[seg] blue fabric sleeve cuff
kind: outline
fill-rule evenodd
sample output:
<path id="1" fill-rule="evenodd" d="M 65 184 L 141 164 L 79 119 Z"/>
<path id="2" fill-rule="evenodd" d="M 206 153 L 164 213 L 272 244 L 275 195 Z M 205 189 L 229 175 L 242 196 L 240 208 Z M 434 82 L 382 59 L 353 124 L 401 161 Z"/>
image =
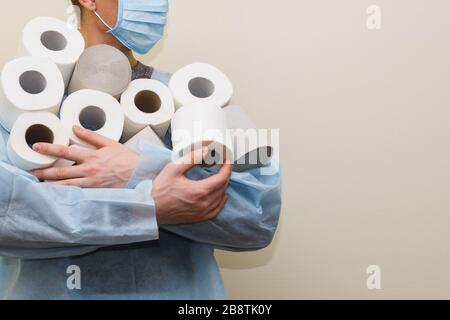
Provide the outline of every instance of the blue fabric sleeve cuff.
<path id="1" fill-rule="evenodd" d="M 146 141 L 140 141 L 137 152 L 139 153 L 141 157 L 139 162 L 131 178 L 128 183 L 128 188 L 132 189 L 136 187 L 141 181 L 146 180 L 154 180 L 159 174 L 172 160 L 172 156 L 171 151 L 150 143 Z"/>

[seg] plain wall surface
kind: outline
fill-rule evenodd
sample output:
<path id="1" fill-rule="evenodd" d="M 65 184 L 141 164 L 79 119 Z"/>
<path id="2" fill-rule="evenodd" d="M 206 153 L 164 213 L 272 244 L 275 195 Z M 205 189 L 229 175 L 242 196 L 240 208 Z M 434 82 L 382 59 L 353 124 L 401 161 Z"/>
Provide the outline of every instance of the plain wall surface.
<path id="1" fill-rule="evenodd" d="M 194 61 L 210 62 L 224 70 L 234 82 L 236 93 L 233 100 L 247 109 L 261 127 L 281 129 L 281 157 L 283 176 L 283 209 L 280 227 L 273 245 L 266 250 L 250 253 L 217 253 L 231 298 L 272 298 L 276 299 L 331 298 L 450 298 L 450 122 L 450 2 L 446 0 L 319 0 L 311 1 L 289 0 L 171 0 L 171 13 L 167 36 L 143 61 L 170 72 Z M 66 19 L 67 0 L 11 1 L 0 14 L 2 47 L 0 61 L 2 65 L 15 54 L 23 25 L 31 18 L 42 14 Z M 366 28 L 366 8 L 372 4 L 380 5 L 382 12 L 382 30 L 371 31 Z M 366 268 L 370 265 L 380 265 L 382 290 L 371 291 L 366 288 Z"/>

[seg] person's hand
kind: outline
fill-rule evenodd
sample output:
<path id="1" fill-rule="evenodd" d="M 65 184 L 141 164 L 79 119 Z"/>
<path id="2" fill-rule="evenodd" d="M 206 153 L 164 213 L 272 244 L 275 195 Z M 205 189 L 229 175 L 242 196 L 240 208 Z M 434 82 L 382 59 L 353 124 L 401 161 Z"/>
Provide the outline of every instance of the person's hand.
<path id="1" fill-rule="evenodd" d="M 41 180 L 60 185 L 81 187 L 84 188 L 122 188 L 126 186 L 134 171 L 139 161 L 139 156 L 129 148 L 119 143 L 104 137 L 92 131 L 75 126 L 73 130 L 78 137 L 89 144 L 95 146 L 98 150 L 89 150 L 71 146 L 67 147 L 44 143 L 38 143 L 33 146 L 33 150 L 39 153 L 76 162 L 75 166 L 67 167 L 57 167 L 32 171 L 31 173 Z"/>
<path id="2" fill-rule="evenodd" d="M 165 168 L 154 181 L 152 195 L 155 202 L 158 223 L 162 225 L 189 224 L 211 220 L 218 216 L 224 207 L 228 199 L 226 191 L 232 171 L 232 167 L 230 163 L 224 164 L 218 173 L 204 180 L 198 181 L 191 181 L 184 175 L 197 164 L 201 163 L 208 150 L 206 148 L 194 152 L 186 158 L 168 165 Z"/>

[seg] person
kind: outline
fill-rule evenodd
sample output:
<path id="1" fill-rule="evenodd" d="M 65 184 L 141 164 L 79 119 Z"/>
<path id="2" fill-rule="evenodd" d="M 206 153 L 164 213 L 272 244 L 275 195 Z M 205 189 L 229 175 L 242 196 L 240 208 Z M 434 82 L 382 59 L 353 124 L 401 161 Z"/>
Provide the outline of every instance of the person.
<path id="1" fill-rule="evenodd" d="M 173 161 L 170 150 L 156 146 L 146 141 L 141 141 L 136 151 L 88 130 L 75 127 L 75 134 L 98 149 L 90 151 L 42 143 L 32 146 L 37 152 L 65 158 L 77 162 L 73 167 L 38 170 L 30 173 L 19 170 L 9 163 L 6 153 L 8 133 L 0 128 L 0 268 L 0 299 L 225 299 L 226 295 L 220 272 L 214 257 L 214 250 L 245 251 L 263 249 L 271 243 L 278 224 L 281 204 L 279 165 L 273 160 L 271 164 L 274 174 L 263 176 L 258 169 L 236 174 L 228 162 L 219 168 L 205 168 L 193 165 L 204 157 L 205 150 L 201 149 L 189 155 L 191 161 Z M 167 0 L 76 0 L 72 3 L 81 7 L 80 30 L 86 41 L 87 47 L 102 43 L 112 45 L 126 54 L 133 68 L 133 78 L 152 78 L 167 84 L 171 74 L 146 66 L 135 59 L 133 52 L 146 53 L 162 37 L 168 8 Z"/>

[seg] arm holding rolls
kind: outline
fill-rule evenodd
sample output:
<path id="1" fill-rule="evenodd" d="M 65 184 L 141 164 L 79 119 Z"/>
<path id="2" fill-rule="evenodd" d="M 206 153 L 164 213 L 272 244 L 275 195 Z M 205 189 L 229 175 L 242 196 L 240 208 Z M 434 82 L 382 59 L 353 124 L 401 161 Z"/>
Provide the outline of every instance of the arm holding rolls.
<path id="1" fill-rule="evenodd" d="M 215 219 L 191 225 L 163 226 L 164 229 L 198 242 L 209 244 L 219 249 L 230 251 L 249 251 L 263 249 L 271 244 L 279 221 L 281 205 L 280 174 L 278 164 L 272 163 L 274 174 L 269 176 L 261 175 L 258 169 L 242 173 L 234 172 L 231 176 L 227 192 L 228 196 L 228 201 L 222 211 Z M 214 173 L 198 168 L 192 174 L 198 177 L 207 177 Z"/>
<path id="2" fill-rule="evenodd" d="M 158 221 L 162 228 L 194 241 L 209 244 L 219 248 L 230 250 L 254 250 L 263 248 L 269 245 L 273 238 L 278 222 L 281 204 L 280 195 L 280 175 L 278 165 L 272 162 L 272 176 L 261 175 L 258 169 L 242 173 L 231 173 L 231 165 L 224 165 L 219 172 L 194 166 L 190 164 L 185 166 L 173 163 L 171 151 L 142 140 L 137 150 L 140 155 L 136 168 L 128 184 L 128 188 L 135 188 L 142 180 L 149 179 L 154 181 L 152 193 L 155 204 Z M 59 168 L 33 172 L 42 180 L 54 179 L 58 177 Z M 48 145 L 44 145 L 51 154 L 58 156 L 58 150 L 70 150 L 66 148 Z M 65 172 L 59 179 L 70 179 L 71 172 L 76 172 L 76 167 L 64 168 Z M 104 139 L 92 132 L 84 131 L 85 138 L 92 139 Z M 63 184 L 78 184 L 81 180 L 65 180 L 54 183 Z M 128 162 L 115 157 L 114 161 L 120 161 L 128 166 Z M 120 144 L 116 143 L 111 148 L 123 148 Z M 111 165 L 106 165 L 102 170 L 111 170 Z M 93 179 L 87 175 L 84 179 Z M 129 149 L 127 155 L 133 153 Z M 194 160 L 190 163 L 200 163 Z M 203 156 L 198 154 L 194 157 Z M 125 153 L 123 157 L 128 158 Z"/>
<path id="3" fill-rule="evenodd" d="M 162 182 L 157 189 L 148 178 L 142 179 L 128 189 L 112 188 L 108 189 L 90 188 L 82 189 L 76 184 L 85 183 L 92 188 L 92 177 L 78 178 L 50 183 L 40 183 L 36 178 L 8 164 L 3 158 L 0 162 L 0 185 L 4 186 L 5 192 L 0 195 L 0 255 L 32 259 L 53 258 L 63 256 L 79 255 L 96 250 L 100 247 L 155 240 L 159 237 L 156 216 L 156 205 L 152 196 L 153 190 L 161 195 L 159 199 L 158 220 L 162 223 L 193 223 L 210 219 L 218 215 L 227 200 L 224 190 L 231 170 L 230 165 L 217 175 L 200 183 L 187 179 L 183 173 L 194 165 L 172 164 L 170 173 L 160 179 Z M 86 129 L 83 133 L 90 143 L 101 148 L 92 153 L 101 152 L 101 156 L 85 151 L 68 147 L 45 144 L 39 147 L 60 156 L 66 155 L 71 160 L 77 161 L 77 156 L 89 162 L 86 166 L 92 168 L 92 161 L 101 161 L 96 158 L 107 159 L 108 164 L 106 172 L 111 171 L 111 166 L 117 165 L 123 168 L 133 167 L 133 158 L 136 154 L 121 144 L 100 136 Z M 192 194 L 203 194 L 202 188 L 196 184 L 207 185 L 217 196 L 207 200 L 205 209 L 189 199 Z M 90 175 L 91 171 L 79 165 L 73 167 L 46 169 L 47 179 L 56 179 L 59 172 L 80 173 Z M 167 188 L 178 187 L 181 191 L 189 190 L 188 195 L 184 192 L 179 193 L 185 196 L 183 205 L 176 206 L 179 210 L 173 210 L 173 205 L 184 200 L 178 198 L 179 202 L 173 201 L 175 197 L 167 199 Z M 201 160 L 203 155 L 201 151 L 191 155 Z M 131 175 L 125 168 L 118 171 L 125 176 Z M 98 177 L 99 171 L 94 176 Z"/>
<path id="4" fill-rule="evenodd" d="M 217 248 L 232 251 L 245 251 L 262 249 L 268 246 L 273 239 L 278 224 L 281 207 L 281 176 L 278 164 L 274 160 L 270 165 L 270 175 L 262 175 L 261 170 L 257 169 L 240 173 L 233 172 L 229 178 L 226 190 L 227 196 L 227 202 L 219 214 L 208 220 L 201 222 L 189 224 L 167 225 L 161 222 L 161 228 L 191 240 L 202 243 L 209 244 Z M 139 151 L 141 155 L 141 160 L 128 186 L 134 187 L 143 179 L 147 178 L 154 179 L 155 189 L 163 178 L 158 176 L 160 171 L 170 169 L 164 167 L 171 162 L 171 153 L 167 150 L 143 141 L 140 145 Z M 187 177 L 193 181 L 202 181 L 217 176 L 216 170 L 196 167 L 189 171 Z M 159 201 L 155 192 L 153 195 L 156 203 Z M 219 170 L 219 175 L 224 169 Z"/>
<path id="5" fill-rule="evenodd" d="M 84 189 L 73 187 L 65 187 L 48 184 L 42 184 L 25 175 L 17 175 L 10 171 L 7 164 L 1 162 L 0 167 L 0 183 L 4 191 L 0 195 L 0 254 L 11 256 L 15 256 L 15 250 L 32 249 L 38 250 L 52 248 L 88 246 L 106 246 L 156 240 L 158 236 L 153 199 L 150 196 L 152 185 L 151 181 L 141 182 L 137 188 L 128 190 L 116 189 Z M 79 248 L 74 248 L 77 253 Z"/>
<path id="6" fill-rule="evenodd" d="M 0 255 L 5 256 L 32 259 L 50 258 L 83 254 L 94 251 L 103 246 L 149 241 L 158 239 L 158 230 L 156 220 L 154 203 L 151 196 L 152 182 L 148 180 L 140 182 L 135 188 L 126 190 L 120 189 L 84 189 L 39 183 L 37 179 L 29 174 L 10 165 L 6 157 L 6 145 L 7 133 L 0 127 Z"/>

